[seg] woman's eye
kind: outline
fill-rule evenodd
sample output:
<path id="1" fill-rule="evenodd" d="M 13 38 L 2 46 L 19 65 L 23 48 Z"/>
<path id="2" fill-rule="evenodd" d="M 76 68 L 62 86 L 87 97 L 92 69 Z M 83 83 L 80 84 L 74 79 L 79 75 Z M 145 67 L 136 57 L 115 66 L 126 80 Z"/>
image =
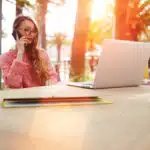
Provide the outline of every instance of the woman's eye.
<path id="1" fill-rule="evenodd" d="M 29 29 L 24 29 L 25 32 L 29 32 Z"/>
<path id="2" fill-rule="evenodd" d="M 32 33 L 36 33 L 35 29 L 34 31 L 33 29 Z"/>

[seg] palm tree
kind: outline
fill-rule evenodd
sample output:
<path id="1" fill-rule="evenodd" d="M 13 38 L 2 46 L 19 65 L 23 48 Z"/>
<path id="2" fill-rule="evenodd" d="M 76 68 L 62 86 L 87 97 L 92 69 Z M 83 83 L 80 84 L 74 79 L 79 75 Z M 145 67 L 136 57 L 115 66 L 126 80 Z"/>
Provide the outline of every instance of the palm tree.
<path id="1" fill-rule="evenodd" d="M 61 48 L 62 46 L 66 41 L 65 42 L 66 36 L 66 34 L 59 32 L 56 33 L 52 36 L 50 36 L 51 40 L 48 40 L 47 43 L 51 45 L 56 45 L 57 49 L 57 63 L 60 64 L 60 60 L 61 54 L 60 56 L 61 52 Z"/>
<path id="2" fill-rule="evenodd" d="M 5 0 L 7 1 L 15 5 L 16 5 L 16 16 L 21 15 L 23 12 L 23 8 L 26 7 L 33 7 L 29 0 L 16 0 L 16 4 L 14 0 Z"/>
<path id="3" fill-rule="evenodd" d="M 30 0 L 16 0 L 16 16 L 20 15 L 21 14 L 22 14 L 23 9 L 25 6 L 30 7 L 32 7 L 32 4 L 28 1 Z"/>
<path id="4" fill-rule="evenodd" d="M 16 5 L 16 16 L 21 15 L 23 11 L 23 8 L 26 7 L 33 7 L 31 3 L 30 4 L 29 0 L 16 0 L 16 4 L 13 0 L 5 0 L 7 1 L 15 5 Z"/>
<path id="5" fill-rule="evenodd" d="M 35 17 L 39 27 L 39 43 L 40 43 L 42 48 L 46 49 L 46 22 L 45 15 L 46 17 L 48 3 L 51 3 L 57 6 L 60 6 L 64 4 L 64 0 L 58 0 L 60 1 L 56 0 L 37 0 L 36 3 L 37 1 L 36 11 L 36 15 Z"/>
<path id="6" fill-rule="evenodd" d="M 37 0 L 36 11 L 36 16 L 35 16 L 39 29 L 39 44 L 41 44 L 41 47 L 44 49 L 46 49 L 46 21 L 45 17 L 47 12 L 47 8 L 48 2 L 47 0 L 42 1 L 44 0 Z"/>
<path id="7" fill-rule="evenodd" d="M 80 79 L 83 75 L 84 77 L 85 69 L 85 53 L 87 49 L 88 31 L 89 31 L 90 23 L 91 10 L 92 4 L 92 0 L 78 0 L 78 4 L 76 16 L 75 29 L 73 41 L 72 46 L 71 64 L 70 77 L 76 77 Z"/>
<path id="8" fill-rule="evenodd" d="M 115 38 L 118 39 L 124 40 L 128 40 L 132 39 L 132 37 L 126 21 L 127 11 L 128 5 L 130 1 L 131 0 L 116 0 L 115 17 Z"/>
<path id="9" fill-rule="evenodd" d="M 52 36 L 50 36 L 51 39 L 47 41 L 47 45 L 48 44 L 51 46 L 56 45 L 57 49 L 57 63 L 55 64 L 55 68 L 58 74 L 58 79 L 60 82 L 60 70 L 61 58 L 60 60 L 61 56 L 61 49 L 63 44 L 65 44 L 66 40 L 65 41 L 66 37 L 66 34 L 59 32 L 56 33 Z"/>

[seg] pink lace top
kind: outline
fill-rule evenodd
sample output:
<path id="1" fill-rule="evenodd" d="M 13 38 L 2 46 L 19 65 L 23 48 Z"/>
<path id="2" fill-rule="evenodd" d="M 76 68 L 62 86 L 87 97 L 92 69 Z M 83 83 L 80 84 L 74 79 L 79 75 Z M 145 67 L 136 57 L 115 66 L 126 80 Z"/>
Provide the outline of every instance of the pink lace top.
<path id="1" fill-rule="evenodd" d="M 8 52 L 0 56 L 0 69 L 2 69 L 2 73 L 5 86 L 6 86 L 9 88 L 25 88 L 30 87 L 41 86 L 36 78 L 36 76 L 31 64 L 31 63 L 26 54 L 27 53 L 24 53 L 22 62 L 16 59 L 17 55 L 17 51 L 15 50 L 9 50 Z M 40 54 L 41 57 L 48 63 L 49 75 L 49 79 L 52 80 L 53 83 L 57 82 L 57 75 L 55 71 L 52 67 L 50 63 L 49 58 L 45 50 L 39 50 Z"/>

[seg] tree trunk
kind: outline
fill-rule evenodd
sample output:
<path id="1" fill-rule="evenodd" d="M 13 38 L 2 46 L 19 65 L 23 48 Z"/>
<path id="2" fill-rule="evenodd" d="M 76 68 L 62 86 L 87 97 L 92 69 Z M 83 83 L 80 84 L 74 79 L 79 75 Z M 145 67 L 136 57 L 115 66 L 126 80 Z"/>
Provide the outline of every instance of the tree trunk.
<path id="1" fill-rule="evenodd" d="M 73 41 L 72 46 L 71 66 L 71 73 L 70 75 L 71 77 L 76 76 L 80 76 L 84 75 L 85 67 L 85 54 L 87 47 L 88 32 L 90 24 L 91 9 L 92 5 L 92 0 L 78 0 L 78 5 L 76 17 L 75 29 Z"/>
<path id="2" fill-rule="evenodd" d="M 128 4 L 130 0 L 116 0 L 116 8 L 115 15 L 116 19 L 115 22 L 116 20 L 115 25 L 115 37 L 116 39 L 125 40 L 132 39 L 132 37 L 131 33 L 130 33 L 128 28 L 127 25 L 126 16 L 127 18 L 127 10 Z"/>
<path id="3" fill-rule="evenodd" d="M 58 74 L 58 81 L 61 81 L 60 77 L 60 73 L 61 61 L 61 48 L 62 44 L 60 43 L 61 44 L 57 43 L 57 63 L 55 67 L 56 71 Z"/>
<path id="4" fill-rule="evenodd" d="M 130 18 L 132 14 L 131 15 L 132 8 L 130 8 L 129 3 L 133 1 L 130 0 L 116 0 L 116 11 L 115 11 L 116 13 L 115 18 L 116 16 L 115 25 L 115 38 L 117 39 L 124 40 L 128 40 L 137 41 L 137 34 L 136 30 L 134 30 L 132 29 L 130 24 L 129 23 L 131 18 Z M 134 0 L 133 3 L 137 4 L 141 0 Z M 136 9 L 134 6 L 134 12 L 135 10 L 134 14 L 136 13 Z"/>
<path id="5" fill-rule="evenodd" d="M 38 6 L 37 10 L 36 19 L 38 24 L 39 30 L 39 45 L 42 47 L 40 48 L 46 49 L 46 18 L 45 18 L 46 16 L 48 1 L 46 0 L 45 1 L 41 0 L 37 0 L 38 5 L 37 8 Z"/>
<path id="6" fill-rule="evenodd" d="M 60 63 L 61 59 L 60 61 L 61 53 L 61 44 L 57 44 L 57 54 L 58 52 L 57 58 L 57 62 Z"/>
<path id="7" fill-rule="evenodd" d="M 22 14 L 23 8 L 23 7 L 18 5 L 16 1 L 16 16 L 18 16 Z"/>

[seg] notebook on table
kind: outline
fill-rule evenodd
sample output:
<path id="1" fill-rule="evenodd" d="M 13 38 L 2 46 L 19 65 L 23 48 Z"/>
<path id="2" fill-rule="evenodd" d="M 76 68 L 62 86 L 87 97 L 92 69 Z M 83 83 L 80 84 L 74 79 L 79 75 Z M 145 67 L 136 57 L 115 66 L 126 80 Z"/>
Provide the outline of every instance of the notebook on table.
<path id="1" fill-rule="evenodd" d="M 93 89 L 110 88 L 129 87 L 140 86 L 143 79 L 143 77 L 144 71 L 148 63 L 148 61 L 150 54 L 150 43 L 141 42 L 129 41 L 121 40 L 109 39 L 105 39 L 102 47 L 102 51 L 99 60 L 96 70 L 94 81 L 86 82 L 70 82 L 66 85 Z"/>
<path id="2" fill-rule="evenodd" d="M 56 97 L 40 98 L 15 98 L 3 99 L 1 107 L 6 108 L 23 107 L 34 107 L 51 106 L 78 106 L 82 105 L 105 104 L 110 104 L 113 102 L 106 100 L 103 99 L 103 98 L 96 96 L 80 96 L 78 97 Z"/>

